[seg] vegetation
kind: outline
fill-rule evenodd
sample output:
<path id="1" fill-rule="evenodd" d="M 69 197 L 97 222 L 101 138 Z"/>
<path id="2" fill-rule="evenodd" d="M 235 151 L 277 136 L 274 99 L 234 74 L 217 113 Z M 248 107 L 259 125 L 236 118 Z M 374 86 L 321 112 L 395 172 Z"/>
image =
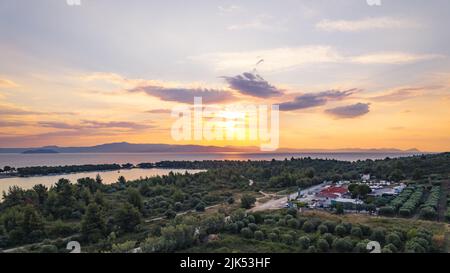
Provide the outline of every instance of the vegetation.
<path id="1" fill-rule="evenodd" d="M 399 225 L 396 218 L 379 218 L 379 222 L 371 222 L 362 216 L 355 220 L 347 219 L 347 215 L 324 216 L 299 214 L 296 209 L 251 213 L 245 211 L 254 205 L 259 191 L 270 192 L 297 190 L 326 181 L 357 180 L 362 173 L 371 173 L 381 179 L 400 179 L 409 185 L 400 195 L 392 200 L 383 197 L 368 205 L 381 204 L 380 214 L 410 217 L 419 212 L 421 219 L 436 220 L 440 194 L 440 182 L 434 186 L 433 181 L 444 181 L 450 172 L 450 153 L 445 154 L 417 156 L 408 158 L 347 162 L 306 158 L 280 161 L 225 161 L 163 162 L 152 164 L 139 164 L 138 167 L 204 169 L 208 171 L 192 174 L 173 174 L 129 181 L 122 177 L 115 183 L 108 185 L 104 184 L 100 176 L 93 178 L 83 178 L 72 182 L 62 178 L 49 188 L 43 185 L 36 185 L 28 191 L 14 186 L 3 194 L 3 199 L 0 205 L 0 248 L 10 248 L 27 244 L 34 244 L 28 250 L 34 252 L 66 252 L 64 242 L 70 239 L 80 240 L 87 251 L 129 252 L 138 247 L 145 252 L 204 251 L 219 252 L 366 252 L 367 240 L 380 240 L 384 252 L 433 252 L 442 251 L 443 245 L 440 239 L 446 228 L 435 223 L 409 219 L 399 219 L 408 223 Z M 98 165 L 83 165 L 88 167 L 77 166 L 24 168 L 17 173 L 28 175 L 83 171 L 87 168 L 98 170 Z M 370 199 L 368 187 L 352 186 L 351 192 L 357 197 Z M 132 165 L 103 165 L 106 168 L 128 168 Z M 15 169 L 11 167 L 5 171 L 12 173 Z M 344 212 L 344 205 L 337 210 Z M 450 212 L 446 219 L 450 221 Z M 255 181 L 250 186 L 249 180 Z"/>

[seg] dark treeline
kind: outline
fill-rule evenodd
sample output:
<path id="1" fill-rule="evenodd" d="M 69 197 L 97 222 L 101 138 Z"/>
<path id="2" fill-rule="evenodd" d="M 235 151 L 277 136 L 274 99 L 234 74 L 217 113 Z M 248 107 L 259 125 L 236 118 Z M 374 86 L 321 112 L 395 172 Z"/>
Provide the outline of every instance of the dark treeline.
<path id="1" fill-rule="evenodd" d="M 100 164 L 96 165 L 80 165 L 58 166 L 45 166 L 27 167 L 17 168 L 17 174 L 20 176 L 46 175 L 66 173 L 88 172 L 95 171 L 108 171 L 117 170 L 125 168 L 128 168 L 128 165 L 110 164 Z"/>
<path id="2" fill-rule="evenodd" d="M 244 176 L 259 181 L 266 182 L 267 186 L 274 188 L 290 186 L 302 186 L 314 184 L 319 181 L 328 180 L 334 181 L 359 179 L 361 174 L 371 174 L 374 178 L 397 181 L 408 179 L 418 180 L 426 178 L 431 175 L 439 175 L 447 177 L 450 172 L 450 153 L 441 153 L 443 154 L 422 155 L 392 159 L 388 158 L 381 160 L 368 160 L 352 162 L 333 160 L 302 158 L 297 159 L 293 158 L 280 161 L 209 161 L 164 161 L 153 164 L 160 168 L 201 169 L 232 169 Z"/>

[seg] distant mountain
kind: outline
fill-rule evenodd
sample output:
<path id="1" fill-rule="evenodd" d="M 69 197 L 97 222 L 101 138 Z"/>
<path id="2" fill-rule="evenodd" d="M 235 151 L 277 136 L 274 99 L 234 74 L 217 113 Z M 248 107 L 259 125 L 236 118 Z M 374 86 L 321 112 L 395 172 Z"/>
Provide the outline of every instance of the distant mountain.
<path id="1" fill-rule="evenodd" d="M 207 153 L 230 152 L 257 152 L 260 150 L 255 147 L 234 147 L 230 146 L 226 147 L 193 145 L 181 145 L 159 144 L 133 144 L 125 142 L 121 142 L 119 143 L 101 144 L 101 145 L 82 147 L 69 147 L 47 146 L 39 148 L 0 148 L 0 153 L 28 153 L 26 154 L 35 153 Z"/>
<path id="2" fill-rule="evenodd" d="M 262 153 L 258 147 L 242 147 L 228 146 L 224 147 L 214 146 L 188 145 L 154 144 L 133 144 L 125 142 L 118 143 L 113 143 L 82 147 L 68 147 L 48 146 L 37 148 L 0 148 L 0 153 L 24 153 L 28 154 L 49 153 L 212 153 L 229 152 L 252 153 Z M 324 149 L 295 149 L 281 148 L 277 151 L 271 153 L 422 153 L 416 149 L 405 150 L 393 149 L 334 149 L 330 150 Z"/>

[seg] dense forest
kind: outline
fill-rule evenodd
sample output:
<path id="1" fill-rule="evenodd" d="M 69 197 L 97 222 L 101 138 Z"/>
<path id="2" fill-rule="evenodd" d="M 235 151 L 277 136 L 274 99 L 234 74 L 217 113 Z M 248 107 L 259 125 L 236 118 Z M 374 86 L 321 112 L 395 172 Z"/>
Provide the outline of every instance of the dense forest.
<path id="1" fill-rule="evenodd" d="M 192 174 L 173 174 L 129 181 L 122 177 L 114 184 L 105 185 L 100 176 L 72 181 L 61 179 L 51 187 L 36 185 L 30 190 L 13 187 L 3 194 L 3 199 L 0 205 L 0 247 L 5 249 L 32 243 L 38 243 L 32 251 L 52 252 L 63 251 L 64 242 L 75 238 L 89 251 L 119 252 L 139 247 L 143 251 L 224 251 L 235 247 L 239 251 L 251 251 L 247 249 L 236 247 L 244 241 L 258 242 L 252 251 L 316 251 L 349 252 L 373 237 L 380 237 L 385 252 L 419 252 L 442 251 L 442 245 L 436 242 L 444 229 L 431 229 L 404 228 L 398 231 L 391 226 L 379 230 L 377 225 L 362 226 L 349 224 L 336 217 L 332 225 L 320 217 L 312 219 L 288 210 L 283 210 L 270 213 L 247 213 L 239 208 L 249 209 L 254 203 L 260 191 L 281 191 L 291 187 L 302 188 L 317 184 L 325 180 L 359 179 L 361 174 L 369 173 L 381 179 L 389 179 L 410 184 L 415 187 L 399 197 L 409 202 L 388 199 L 384 205 L 386 211 L 392 207 L 394 215 L 407 216 L 407 210 L 419 209 L 424 215 L 437 206 L 439 191 L 431 186 L 425 189 L 421 183 L 431 181 L 447 181 L 450 173 L 450 153 L 405 158 L 348 162 L 305 158 L 280 161 L 239 161 L 165 162 L 141 164 L 137 167 L 165 168 L 204 169 L 208 171 Z M 424 201 L 423 207 L 417 209 L 413 193 L 422 189 L 428 193 L 419 195 Z M 214 215 L 206 210 L 214 206 Z M 212 237 L 217 236 L 221 238 L 218 243 Z M 250 180 L 256 182 L 252 186 Z"/>

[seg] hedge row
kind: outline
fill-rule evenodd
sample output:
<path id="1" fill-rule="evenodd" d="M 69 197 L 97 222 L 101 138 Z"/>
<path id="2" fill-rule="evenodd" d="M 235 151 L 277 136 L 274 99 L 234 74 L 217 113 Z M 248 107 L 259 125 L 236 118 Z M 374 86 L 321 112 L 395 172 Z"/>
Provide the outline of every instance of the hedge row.
<path id="1" fill-rule="evenodd" d="M 415 190 L 408 199 L 399 210 L 399 214 L 404 217 L 409 217 L 413 215 L 416 209 L 420 203 L 423 195 L 423 188 L 420 187 Z"/>

